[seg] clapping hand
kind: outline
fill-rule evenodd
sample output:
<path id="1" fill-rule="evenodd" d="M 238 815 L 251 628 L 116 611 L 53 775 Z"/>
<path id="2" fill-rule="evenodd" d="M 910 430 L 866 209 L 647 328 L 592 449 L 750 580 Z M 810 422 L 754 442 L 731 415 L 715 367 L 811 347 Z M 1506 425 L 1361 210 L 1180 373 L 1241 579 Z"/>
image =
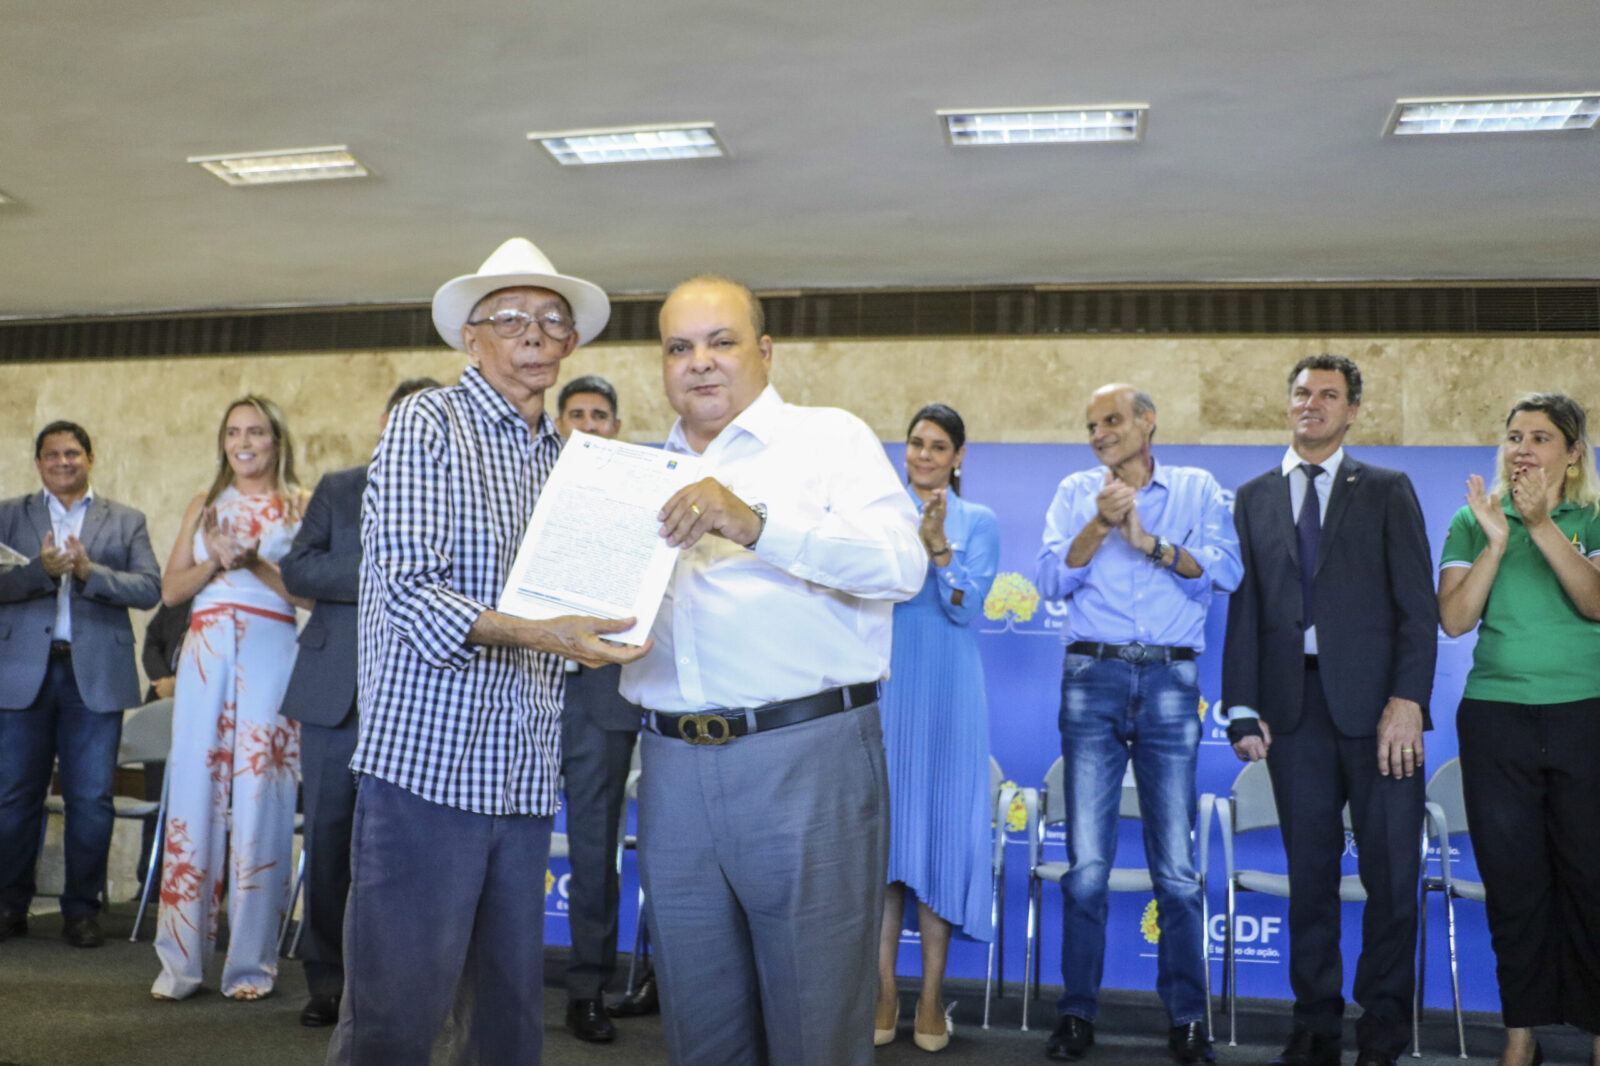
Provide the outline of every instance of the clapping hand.
<path id="1" fill-rule="evenodd" d="M 919 535 L 930 557 L 941 554 L 949 550 L 949 544 L 944 529 L 945 520 L 947 512 L 946 489 L 939 489 L 934 491 L 933 497 L 924 504 L 919 529 Z"/>
<path id="2" fill-rule="evenodd" d="M 1544 471 L 1537 467 L 1530 466 L 1513 471 L 1511 489 L 1513 506 L 1523 521 L 1525 526 L 1530 528 L 1549 520 L 1549 510 L 1548 491 Z"/>
<path id="3" fill-rule="evenodd" d="M 1503 546 L 1509 534 L 1507 518 L 1502 508 L 1495 499 L 1487 493 L 1484 480 L 1480 475 L 1474 474 L 1467 479 L 1466 503 L 1491 544 Z"/>
<path id="4" fill-rule="evenodd" d="M 40 562 L 47 575 L 58 579 L 73 569 L 73 558 L 70 549 L 56 546 L 53 533 L 46 532 L 41 547 Z"/>
<path id="5" fill-rule="evenodd" d="M 1098 519 L 1108 528 L 1115 528 L 1123 525 L 1129 511 L 1133 511 L 1137 490 L 1123 482 L 1117 480 L 1113 471 L 1107 470 L 1103 487 L 1097 495 Z"/>
<path id="6" fill-rule="evenodd" d="M 77 536 L 69 535 L 66 541 L 65 549 L 70 559 L 70 563 L 73 574 L 79 581 L 86 581 L 90 575 L 90 560 L 85 548 Z"/>
<path id="7" fill-rule="evenodd" d="M 242 545 L 233 537 L 228 520 L 219 518 L 215 507 L 206 507 L 202 515 L 201 526 L 202 538 L 208 553 L 223 569 L 235 569 L 248 564 L 247 556 L 253 556 L 256 544 Z"/>

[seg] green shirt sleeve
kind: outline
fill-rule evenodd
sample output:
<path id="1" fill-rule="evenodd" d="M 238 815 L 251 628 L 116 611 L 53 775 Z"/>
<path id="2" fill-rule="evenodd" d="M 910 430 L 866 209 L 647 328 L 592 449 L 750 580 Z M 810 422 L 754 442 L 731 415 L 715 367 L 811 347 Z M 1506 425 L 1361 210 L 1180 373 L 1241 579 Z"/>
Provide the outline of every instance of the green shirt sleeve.
<path id="1" fill-rule="evenodd" d="M 1589 519 L 1582 533 L 1583 542 L 1580 546 L 1584 554 L 1588 556 L 1600 553 L 1600 512 L 1591 511 Z"/>
<path id="2" fill-rule="evenodd" d="M 1441 566 L 1457 563 L 1473 563 L 1486 544 L 1487 539 L 1469 506 L 1462 506 L 1453 516 L 1448 529 L 1441 554 Z"/>

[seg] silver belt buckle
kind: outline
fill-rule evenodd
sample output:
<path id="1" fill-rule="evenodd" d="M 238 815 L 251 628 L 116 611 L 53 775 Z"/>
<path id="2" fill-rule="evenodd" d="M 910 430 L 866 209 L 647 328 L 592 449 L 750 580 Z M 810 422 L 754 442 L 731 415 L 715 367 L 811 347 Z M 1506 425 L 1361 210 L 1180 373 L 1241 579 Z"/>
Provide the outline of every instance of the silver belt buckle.
<path id="1" fill-rule="evenodd" d="M 1119 651 L 1119 657 L 1132 664 L 1139 664 L 1145 661 L 1146 649 L 1142 643 L 1135 641 L 1127 644 Z"/>

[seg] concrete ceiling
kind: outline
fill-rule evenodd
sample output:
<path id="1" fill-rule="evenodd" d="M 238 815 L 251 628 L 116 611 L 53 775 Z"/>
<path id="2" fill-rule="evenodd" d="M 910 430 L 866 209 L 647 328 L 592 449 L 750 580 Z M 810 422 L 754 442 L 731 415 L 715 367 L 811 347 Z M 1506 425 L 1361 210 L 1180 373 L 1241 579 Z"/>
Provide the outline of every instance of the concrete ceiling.
<path id="1" fill-rule="evenodd" d="M 619 293 L 661 291 L 690 272 L 715 269 L 763 289 L 1025 283 L 1600 278 L 1600 132 L 1400 139 L 1379 136 L 1395 98 L 1416 95 L 1585 91 L 1600 88 L 1600 5 L 1593 0 L 1220 0 L 820 0 L 779 5 L 717 0 L 416 3 L 412 0 L 140 0 L 52 0 L 14 9 L 0 33 L 0 191 L 17 202 L 0 207 L 0 315 L 19 317 L 167 310 L 425 301 L 443 279 L 471 270 L 507 235 L 532 236 L 558 265 Z M 933 114 L 937 108 L 1128 102 L 1151 105 L 1145 143 L 966 150 L 946 146 Z M 528 130 L 714 120 L 731 159 L 562 169 L 523 137 Z M 346 143 L 376 174 L 366 180 L 248 189 L 230 188 L 184 160 L 188 155 Z"/>

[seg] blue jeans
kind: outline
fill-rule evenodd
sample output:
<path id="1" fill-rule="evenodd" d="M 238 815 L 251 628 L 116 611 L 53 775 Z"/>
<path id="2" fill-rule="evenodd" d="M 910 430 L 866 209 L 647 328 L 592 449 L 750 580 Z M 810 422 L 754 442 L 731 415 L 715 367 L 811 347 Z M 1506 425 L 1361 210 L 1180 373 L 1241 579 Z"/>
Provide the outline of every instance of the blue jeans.
<path id="1" fill-rule="evenodd" d="M 61 788 L 65 804 L 64 858 L 65 880 L 59 908 L 68 918 L 97 915 L 105 882 L 114 818 L 112 790 L 123 715 L 90 711 L 80 698 L 70 658 L 52 659 L 36 699 L 27 709 L 0 709 L 0 911 L 26 912 L 35 893 L 35 870 L 42 836 L 43 806 L 55 760 L 59 759 Z"/>
<path id="2" fill-rule="evenodd" d="M 1115 858 L 1120 791 L 1125 768 L 1131 755 L 1143 819 L 1143 838 L 1157 904 L 1159 930 L 1157 991 L 1174 1026 L 1203 1020 L 1206 1008 L 1202 890 L 1196 878 L 1192 829 L 1196 815 L 1195 772 L 1200 729 L 1197 665 L 1192 661 L 1140 664 L 1068 653 L 1064 664 L 1060 718 L 1068 816 L 1066 830 L 1070 871 L 1063 883 L 1064 907 L 1062 962 L 1064 990 L 1058 1011 L 1092 1021 L 1096 1016 L 1104 963 L 1109 874 Z"/>

